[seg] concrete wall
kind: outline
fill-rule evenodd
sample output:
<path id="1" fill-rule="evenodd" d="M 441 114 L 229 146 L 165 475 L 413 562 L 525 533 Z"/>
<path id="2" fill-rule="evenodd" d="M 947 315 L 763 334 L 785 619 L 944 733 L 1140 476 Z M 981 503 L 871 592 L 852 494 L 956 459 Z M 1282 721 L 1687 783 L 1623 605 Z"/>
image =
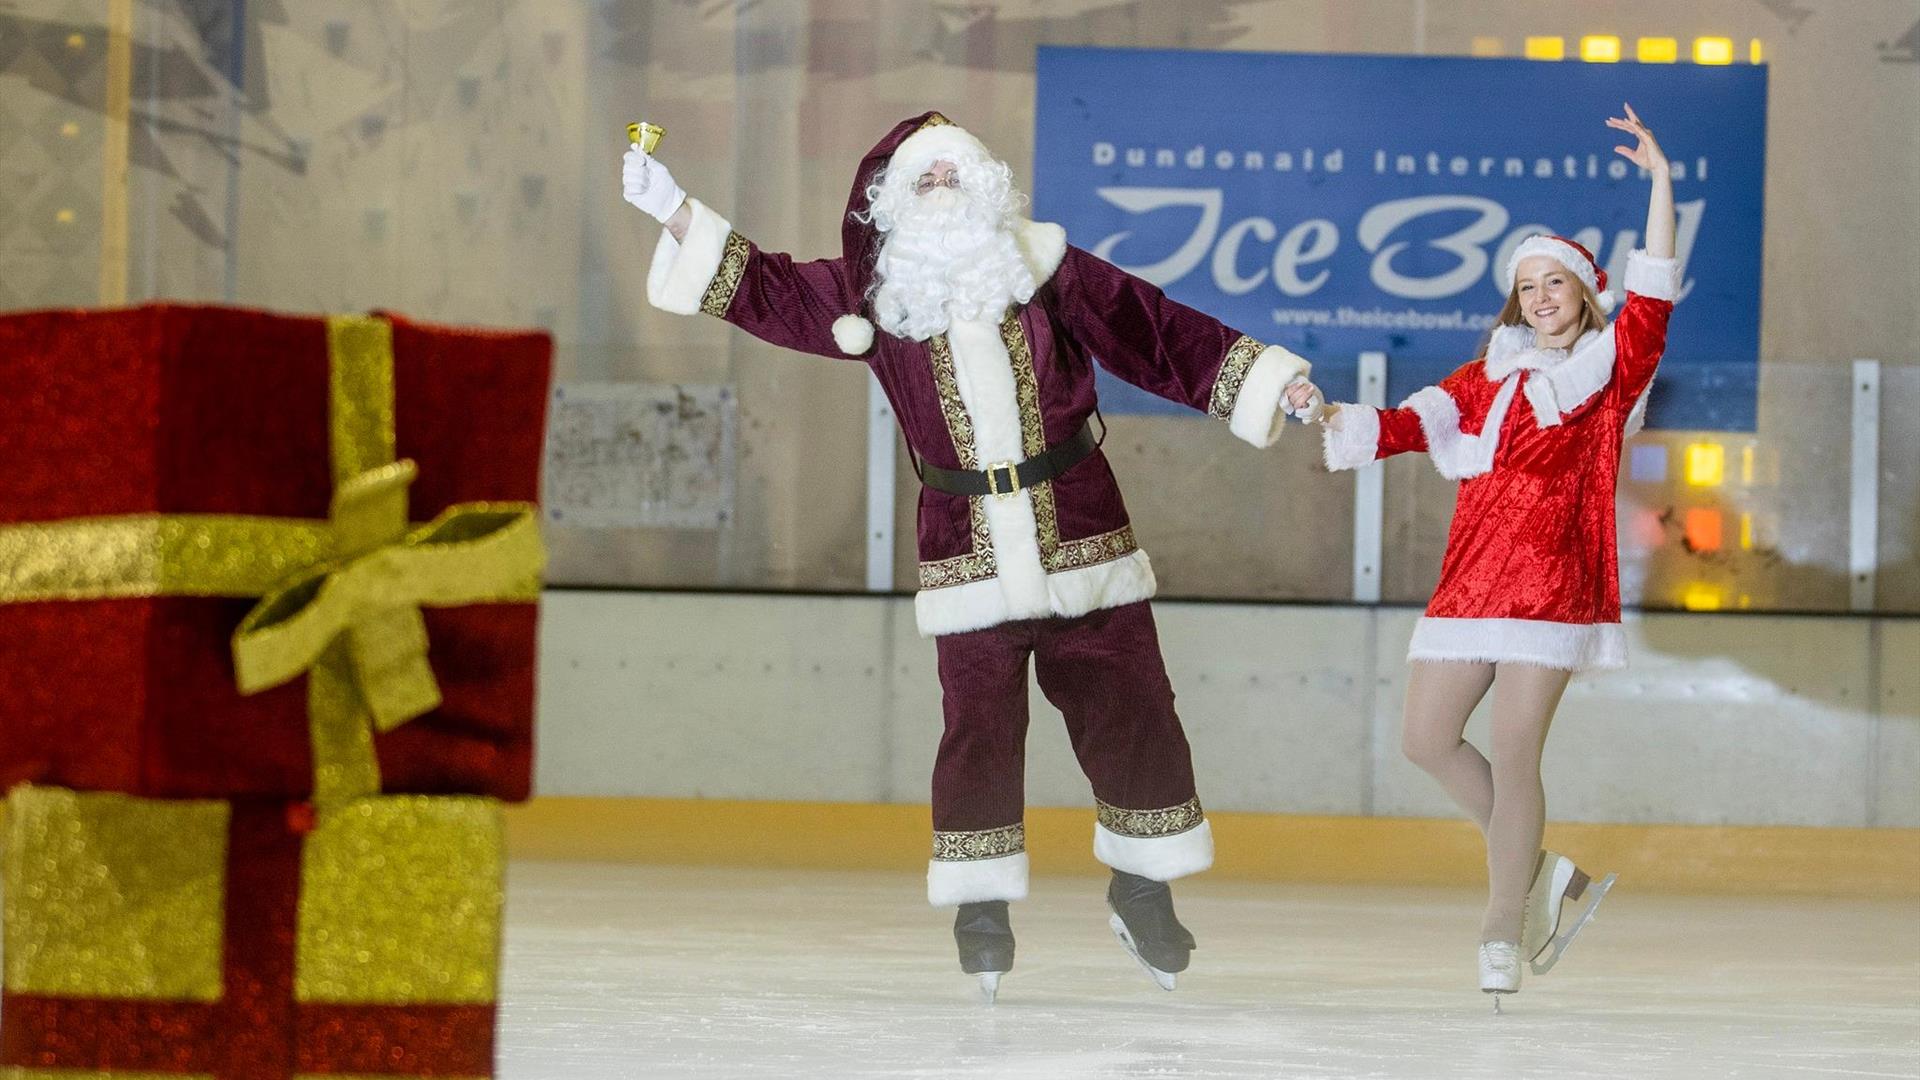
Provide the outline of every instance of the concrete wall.
<path id="1" fill-rule="evenodd" d="M 556 591 L 548 593 L 543 626 L 539 787 L 543 794 L 924 803 L 941 718 L 932 644 L 914 632 L 910 602 L 902 598 Z M 1546 765 L 1551 814 L 1557 820 L 1638 823 L 1920 827 L 1920 621 L 1809 617 L 1647 615 L 1630 624 L 1632 665 L 1623 672 L 1575 680 L 1558 715 Z M 1165 602 L 1155 604 L 1166 656 L 1195 753 L 1203 803 L 1216 810 L 1314 814 L 1451 817 L 1454 811 L 1434 784 L 1400 756 L 1398 734 L 1406 645 L 1416 610 Z M 1028 795 L 1032 805 L 1091 806 L 1058 717 L 1033 693 Z M 1485 734 L 1479 715 L 1469 737 Z"/>

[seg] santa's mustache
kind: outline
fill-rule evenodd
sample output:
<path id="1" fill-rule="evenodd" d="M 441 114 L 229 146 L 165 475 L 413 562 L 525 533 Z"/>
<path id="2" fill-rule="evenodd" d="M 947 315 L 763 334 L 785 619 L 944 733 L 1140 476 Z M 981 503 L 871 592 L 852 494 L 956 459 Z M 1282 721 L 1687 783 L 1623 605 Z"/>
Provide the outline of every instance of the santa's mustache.
<path id="1" fill-rule="evenodd" d="M 999 216 L 994 207 L 962 190 L 940 188 L 923 195 L 917 196 L 897 214 L 891 233 L 913 235 L 951 235 L 957 240 L 975 239 L 982 241 L 1001 231 L 1009 231 L 1012 223 Z"/>

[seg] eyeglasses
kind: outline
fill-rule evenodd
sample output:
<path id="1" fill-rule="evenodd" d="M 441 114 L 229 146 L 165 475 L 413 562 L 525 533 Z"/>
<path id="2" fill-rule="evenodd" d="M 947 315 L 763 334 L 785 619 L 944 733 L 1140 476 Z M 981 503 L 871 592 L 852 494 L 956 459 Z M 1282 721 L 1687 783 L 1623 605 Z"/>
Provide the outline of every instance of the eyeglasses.
<path id="1" fill-rule="evenodd" d="M 922 174 L 917 180 L 914 186 L 915 195 L 925 195 L 937 187 L 944 187 L 956 190 L 960 189 L 960 177 L 958 171 L 948 173 L 943 179 L 930 172 Z"/>

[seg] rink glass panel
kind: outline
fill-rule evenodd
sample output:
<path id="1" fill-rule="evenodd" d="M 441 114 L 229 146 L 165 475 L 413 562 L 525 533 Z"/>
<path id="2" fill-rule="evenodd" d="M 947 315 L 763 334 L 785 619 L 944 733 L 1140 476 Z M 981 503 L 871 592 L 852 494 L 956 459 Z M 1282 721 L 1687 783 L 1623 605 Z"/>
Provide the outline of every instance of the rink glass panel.
<path id="1" fill-rule="evenodd" d="M 1408 1 L 1378 4 L 1362 19 L 1294 3 L 1186 6 L 982 3 L 964 15 L 908 4 L 881 20 L 831 4 L 501 3 L 180 5 L 28 0 L 0 16 L 0 135 L 7 160 L 0 200 L 17 209 L 0 235 L 0 307 L 10 309 L 163 299 L 223 301 L 304 312 L 387 308 L 434 320 L 550 328 L 558 341 L 558 382 L 731 386 L 736 402 L 728 520 L 713 528 L 548 528 L 556 584 L 859 592 L 866 575 L 867 375 L 860 364 L 796 356 L 750 340 L 714 320 L 664 315 L 644 303 L 644 277 L 658 228 L 620 201 L 615 178 L 627 123 L 646 114 L 670 129 L 661 151 L 680 182 L 766 246 L 807 257 L 835 253 L 852 164 L 891 122 L 940 102 L 1030 177 L 1034 46 L 1041 43 L 1316 51 L 1470 53 L 1475 36 L 1502 33 L 1524 6 L 1503 2 L 1477 15 Z M 1768 169 L 1768 254 L 1758 428 L 1754 433 L 1650 432 L 1630 445 L 1619 494 L 1624 601 L 1656 609 L 1847 611 L 1852 359 L 1875 355 L 1882 363 L 1876 610 L 1920 612 L 1920 310 L 1920 265 L 1906 255 L 1920 239 L 1920 143 L 1883 136 L 1920 129 L 1920 101 L 1881 85 L 1911 71 L 1880 56 L 1903 27 L 1825 16 L 1790 37 L 1764 5 L 1725 13 L 1719 32 L 1774 41 L 1771 108 L 1797 135 L 1777 142 Z M 1293 426 L 1273 451 L 1253 451 L 1205 419 L 1113 416 L 1106 448 L 1165 596 L 1339 602 L 1352 598 L 1352 479 L 1320 472 L 1315 434 Z M 1453 491 L 1423 460 L 1386 464 L 1381 597 L 1388 603 L 1423 604 L 1437 575 Z M 911 584 L 913 473 L 895 443 L 894 583 Z M 1633 0 L 1614 11 L 1620 34 L 1675 32 L 1668 4 Z M 1723 456 L 1718 486 L 1687 480 L 1689 448 L 1713 444 Z M 130 16 L 130 73 L 118 80 L 109 46 L 115 10 Z M 115 117 L 126 116 L 126 184 L 107 181 Z M 124 249 L 125 288 L 101 269 Z"/>

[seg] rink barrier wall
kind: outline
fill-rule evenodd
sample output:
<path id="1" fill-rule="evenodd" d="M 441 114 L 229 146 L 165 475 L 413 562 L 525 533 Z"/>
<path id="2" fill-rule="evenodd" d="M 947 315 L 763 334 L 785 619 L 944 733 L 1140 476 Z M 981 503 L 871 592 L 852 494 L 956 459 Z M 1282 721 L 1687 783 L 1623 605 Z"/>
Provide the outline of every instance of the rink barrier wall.
<path id="1" fill-rule="evenodd" d="M 537 792 L 550 796 L 924 805 L 943 721 L 934 645 L 916 633 L 910 597 L 549 590 L 543 611 Z M 1573 680 L 1559 709 L 1544 761 L 1549 817 L 1558 823 L 1920 829 L 1920 622 L 1918 618 L 1628 613 L 1628 668 Z M 1155 601 L 1154 616 L 1192 751 L 1201 802 L 1210 811 L 1312 818 L 1457 819 L 1459 812 L 1435 782 L 1405 759 L 1399 743 L 1409 643 L 1418 608 Z M 1026 792 L 1029 807 L 1089 807 L 1092 800 L 1057 713 L 1035 689 L 1029 699 Z M 1468 739 L 1487 746 L 1487 708 L 1467 725 Z"/>
<path id="2" fill-rule="evenodd" d="M 928 856 L 930 820 L 925 806 L 731 800 L 543 797 L 508 811 L 509 851 L 515 859 L 800 869 L 919 871 Z M 1596 873 L 1618 872 L 1623 888 L 1655 892 L 1920 898 L 1920 830 L 1591 824 L 1550 822 L 1545 841 Z M 1467 822 L 1430 819 L 1211 813 L 1217 857 L 1209 878 L 1265 882 L 1484 887 L 1484 852 L 1478 832 Z M 1030 807 L 1025 820 L 1033 874 L 1098 875 L 1105 871 L 1092 857 L 1092 810 Z"/>

